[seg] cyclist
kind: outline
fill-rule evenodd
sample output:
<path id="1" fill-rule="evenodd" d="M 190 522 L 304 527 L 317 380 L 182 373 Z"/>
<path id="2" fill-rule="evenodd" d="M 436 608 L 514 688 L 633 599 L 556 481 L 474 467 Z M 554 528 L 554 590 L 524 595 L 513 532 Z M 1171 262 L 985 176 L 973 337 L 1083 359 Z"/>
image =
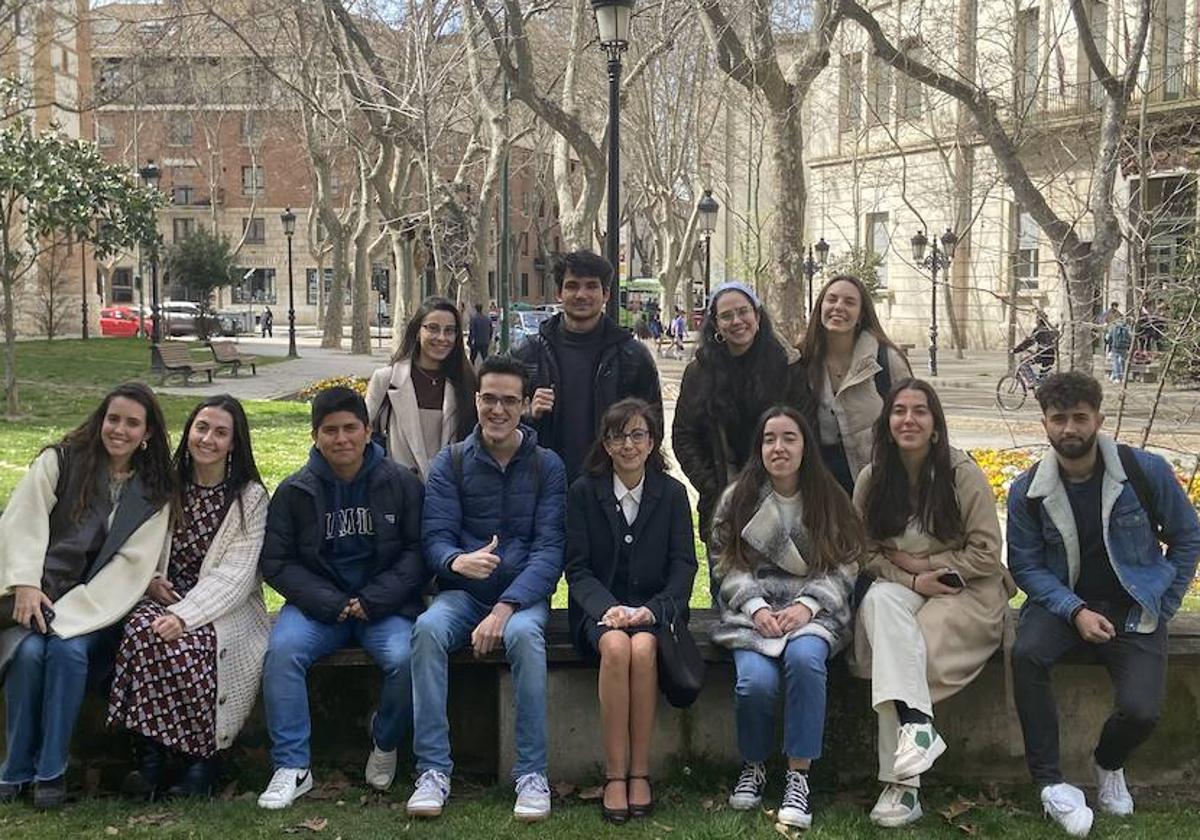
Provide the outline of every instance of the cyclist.
<path id="1" fill-rule="evenodd" d="M 1030 360 L 1032 364 L 1036 366 L 1037 378 L 1039 382 L 1047 376 L 1055 365 L 1059 335 L 1058 331 L 1051 326 L 1045 313 L 1038 309 L 1036 316 L 1036 325 L 1030 334 L 1013 348 L 1012 353 L 1017 354 L 1032 346 L 1037 348 Z"/>

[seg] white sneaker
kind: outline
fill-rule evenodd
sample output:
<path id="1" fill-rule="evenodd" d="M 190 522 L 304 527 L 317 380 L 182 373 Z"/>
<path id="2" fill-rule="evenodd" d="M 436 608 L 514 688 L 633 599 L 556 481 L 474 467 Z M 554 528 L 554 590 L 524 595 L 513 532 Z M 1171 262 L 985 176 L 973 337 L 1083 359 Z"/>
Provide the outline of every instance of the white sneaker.
<path id="1" fill-rule="evenodd" d="M 1098 791 L 1098 806 L 1100 811 L 1107 814 L 1119 816 L 1130 816 L 1134 810 L 1134 803 L 1126 785 L 1123 769 L 1109 771 L 1096 764 L 1095 769 Z"/>
<path id="2" fill-rule="evenodd" d="M 919 802 L 918 789 L 908 785 L 888 784 L 884 788 L 869 815 L 871 822 L 879 827 L 894 828 L 906 826 L 922 818 L 923 812 Z"/>
<path id="3" fill-rule="evenodd" d="M 408 800 L 406 808 L 408 815 L 420 817 L 435 817 L 440 816 L 450 793 L 450 780 L 447 775 L 439 771 L 430 769 L 421 773 L 415 784 L 413 793 Z"/>
<path id="4" fill-rule="evenodd" d="M 1045 786 L 1040 793 L 1045 814 L 1056 822 L 1070 835 L 1076 837 L 1087 837 L 1093 822 L 1093 812 L 1087 805 L 1083 792 L 1074 786 L 1064 783 Z"/>
<path id="5" fill-rule="evenodd" d="M 274 773 L 266 789 L 257 800 L 259 807 L 271 810 L 283 809 L 291 806 L 296 799 L 312 790 L 313 784 L 312 774 L 309 768 L 277 768 Z"/>
<path id="6" fill-rule="evenodd" d="M 549 817 L 551 812 L 551 793 L 546 776 L 540 773 L 529 773 L 518 778 L 515 785 L 516 797 L 513 813 L 516 819 L 527 822 L 531 822 L 543 820 Z"/>
<path id="7" fill-rule="evenodd" d="M 905 779 L 918 776 L 928 771 L 934 763 L 946 750 L 946 744 L 936 730 L 931 722 L 918 724 L 905 724 L 900 726 L 898 736 L 898 745 L 894 755 L 893 772 L 896 778 Z"/>
<path id="8" fill-rule="evenodd" d="M 386 791 L 392 784 L 396 773 L 398 750 L 383 751 L 373 744 L 373 747 L 367 761 L 364 774 L 366 783 L 371 787 L 380 791 Z"/>
<path id="9" fill-rule="evenodd" d="M 736 810 L 750 810 L 760 806 L 766 785 L 765 766 L 760 762 L 745 762 L 743 766 L 741 772 L 728 801 L 729 806 Z"/>

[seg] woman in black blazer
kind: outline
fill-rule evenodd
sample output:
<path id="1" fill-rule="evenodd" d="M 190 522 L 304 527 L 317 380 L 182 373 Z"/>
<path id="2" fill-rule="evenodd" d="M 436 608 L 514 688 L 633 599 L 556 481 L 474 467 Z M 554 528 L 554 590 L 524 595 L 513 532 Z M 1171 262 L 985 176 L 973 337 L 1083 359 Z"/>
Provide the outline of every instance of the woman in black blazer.
<path id="1" fill-rule="evenodd" d="M 657 702 L 657 646 L 654 628 L 671 611 L 678 610 L 685 617 L 697 567 L 690 504 L 683 484 L 666 474 L 667 463 L 661 449 L 661 425 L 656 413 L 647 402 L 630 398 L 615 403 L 603 415 L 599 437 L 584 464 L 585 473 L 568 490 L 566 576 L 569 589 L 569 622 L 573 640 L 586 658 L 599 661 L 599 693 L 606 766 L 606 783 L 601 803 L 602 817 L 613 823 L 651 814 L 653 803 L 649 780 L 649 749 Z"/>

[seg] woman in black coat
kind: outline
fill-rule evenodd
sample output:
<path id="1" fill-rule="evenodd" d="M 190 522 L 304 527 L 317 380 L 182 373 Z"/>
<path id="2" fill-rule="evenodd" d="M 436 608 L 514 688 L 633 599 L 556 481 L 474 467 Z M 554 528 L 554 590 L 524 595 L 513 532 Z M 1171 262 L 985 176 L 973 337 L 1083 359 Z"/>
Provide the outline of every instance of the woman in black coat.
<path id="1" fill-rule="evenodd" d="M 650 741 L 657 702 L 657 643 L 653 628 L 676 609 L 685 617 L 697 567 L 689 499 L 682 484 L 666 474 L 658 415 L 647 402 L 630 398 L 615 403 L 603 415 L 599 437 L 584 464 L 585 473 L 569 489 L 567 511 L 566 577 L 569 589 L 569 623 L 573 640 L 587 659 L 600 659 L 599 692 L 606 767 L 606 783 L 600 809 L 605 820 L 619 822 L 651 813 L 653 802 L 648 778 Z"/>

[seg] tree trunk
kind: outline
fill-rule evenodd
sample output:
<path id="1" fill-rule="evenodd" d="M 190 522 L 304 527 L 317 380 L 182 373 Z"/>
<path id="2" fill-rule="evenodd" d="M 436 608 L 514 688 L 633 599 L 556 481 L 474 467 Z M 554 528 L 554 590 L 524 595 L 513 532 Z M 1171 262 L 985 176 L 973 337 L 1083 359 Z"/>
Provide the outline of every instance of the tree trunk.
<path id="1" fill-rule="evenodd" d="M 327 349 L 340 349 L 342 344 L 345 290 L 350 274 L 349 270 L 347 240 L 344 232 L 338 224 L 338 230 L 329 227 L 329 233 L 333 245 L 332 250 L 333 276 L 330 293 L 327 299 L 321 347 Z"/>
<path id="2" fill-rule="evenodd" d="M 370 344 L 371 340 L 369 318 L 370 314 L 372 265 L 369 243 L 372 233 L 369 221 L 369 213 L 364 213 L 354 239 L 354 265 L 351 304 L 352 321 L 351 326 L 351 354 L 369 354 L 371 350 Z"/>
<path id="3" fill-rule="evenodd" d="M 4 305 L 4 322 L 5 344 L 4 352 L 5 364 L 5 387 L 6 411 L 9 418 L 17 417 L 20 409 L 16 376 L 16 361 L 15 356 L 16 340 L 13 287 L 15 280 L 10 277 L 2 278 Z"/>
<path id="4" fill-rule="evenodd" d="M 772 138 L 773 170 L 771 174 L 776 202 L 771 248 L 771 255 L 775 266 L 773 279 L 767 297 L 775 318 L 775 329 L 788 344 L 794 344 L 803 333 L 805 320 L 802 232 L 804 228 L 807 196 L 802 149 L 801 102 L 796 102 L 785 111 L 769 110 L 769 128 Z"/>

